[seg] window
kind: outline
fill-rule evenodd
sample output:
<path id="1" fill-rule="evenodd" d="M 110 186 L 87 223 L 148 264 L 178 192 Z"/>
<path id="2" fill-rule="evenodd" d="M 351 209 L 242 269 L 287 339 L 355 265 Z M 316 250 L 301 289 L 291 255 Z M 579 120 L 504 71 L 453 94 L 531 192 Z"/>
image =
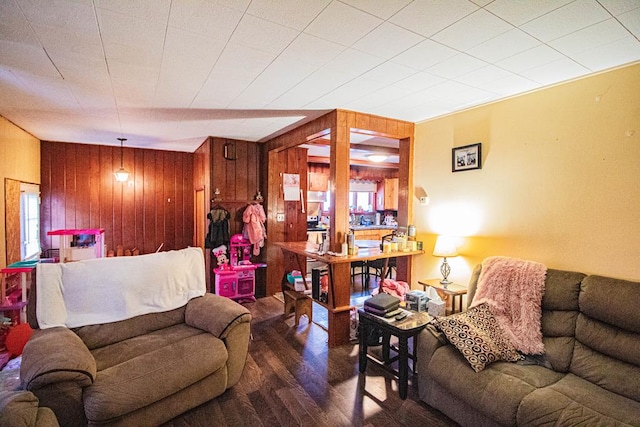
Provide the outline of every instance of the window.
<path id="1" fill-rule="evenodd" d="M 370 192 L 359 191 L 357 192 L 349 192 L 349 205 L 351 211 L 360 212 L 373 212 L 373 207 L 374 193 Z"/>
<path id="2" fill-rule="evenodd" d="M 39 186 L 34 184 L 20 183 L 20 209 L 21 259 L 24 260 L 38 257 L 40 253 L 39 230 Z"/>

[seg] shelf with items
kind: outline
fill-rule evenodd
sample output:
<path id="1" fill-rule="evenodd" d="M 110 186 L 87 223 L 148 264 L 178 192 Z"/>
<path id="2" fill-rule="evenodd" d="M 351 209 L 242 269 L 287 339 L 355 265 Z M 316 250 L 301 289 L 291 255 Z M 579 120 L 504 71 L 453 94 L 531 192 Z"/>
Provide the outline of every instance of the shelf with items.
<path id="1" fill-rule="evenodd" d="M 13 312 L 19 311 L 19 318 L 15 323 L 26 322 L 25 306 L 27 305 L 28 279 L 36 265 L 38 261 L 21 261 L 10 265 L 0 270 L 1 275 L 0 280 L 0 313 Z"/>

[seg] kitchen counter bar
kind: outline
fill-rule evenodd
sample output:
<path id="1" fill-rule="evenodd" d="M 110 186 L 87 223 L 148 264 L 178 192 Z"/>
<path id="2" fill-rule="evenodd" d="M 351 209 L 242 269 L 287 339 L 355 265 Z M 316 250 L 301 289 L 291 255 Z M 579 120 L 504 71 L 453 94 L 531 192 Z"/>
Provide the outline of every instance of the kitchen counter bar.
<path id="1" fill-rule="evenodd" d="M 274 242 L 276 246 L 280 247 L 282 251 L 297 255 L 301 271 L 304 258 L 309 258 L 328 264 L 329 272 L 328 308 L 329 323 L 328 334 L 330 347 L 347 343 L 349 335 L 349 322 L 337 321 L 339 316 L 350 310 L 350 291 L 345 291 L 342 287 L 352 287 L 350 282 L 342 282 L 336 283 L 333 272 L 334 266 L 350 263 L 356 261 L 367 261 L 385 259 L 385 266 L 382 272 L 386 272 L 387 264 L 389 258 L 403 257 L 424 254 L 423 250 L 411 251 L 400 251 L 383 253 L 379 246 L 365 245 L 367 247 L 359 247 L 358 253 L 354 255 L 336 256 L 318 253 L 316 244 L 305 242 Z M 333 324 L 341 330 L 336 330 Z"/>

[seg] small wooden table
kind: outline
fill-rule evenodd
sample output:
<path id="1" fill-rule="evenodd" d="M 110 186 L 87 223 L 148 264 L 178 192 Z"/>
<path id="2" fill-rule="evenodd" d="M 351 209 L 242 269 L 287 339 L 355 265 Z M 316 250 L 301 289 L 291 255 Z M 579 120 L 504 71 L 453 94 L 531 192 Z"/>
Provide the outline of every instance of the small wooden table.
<path id="1" fill-rule="evenodd" d="M 406 399 L 408 390 L 408 361 L 410 357 L 413 361 L 413 369 L 414 375 L 417 358 L 415 338 L 426 326 L 431 319 L 426 312 L 419 312 L 409 311 L 409 315 L 404 319 L 398 321 L 393 318 L 385 319 L 367 312 L 359 308 L 359 373 L 365 373 L 368 359 L 383 366 L 389 366 L 393 361 L 398 360 L 398 381 L 399 395 L 401 399 Z M 368 351 L 368 338 L 372 329 L 378 329 L 382 331 L 383 341 L 383 352 L 382 360 L 374 358 Z M 397 336 L 398 341 L 397 356 L 393 358 L 389 357 L 390 346 L 389 341 L 389 336 Z M 408 338 L 413 338 L 413 354 L 409 355 Z"/>
<path id="2" fill-rule="evenodd" d="M 456 297 L 458 300 L 458 312 L 461 312 L 463 308 L 463 295 L 467 295 L 468 288 L 458 284 L 454 283 L 446 285 L 440 283 L 440 279 L 428 279 L 424 280 L 419 280 L 418 283 L 422 285 L 425 291 L 427 286 L 433 287 L 442 299 L 446 301 L 451 297 L 451 313 L 456 313 Z"/>

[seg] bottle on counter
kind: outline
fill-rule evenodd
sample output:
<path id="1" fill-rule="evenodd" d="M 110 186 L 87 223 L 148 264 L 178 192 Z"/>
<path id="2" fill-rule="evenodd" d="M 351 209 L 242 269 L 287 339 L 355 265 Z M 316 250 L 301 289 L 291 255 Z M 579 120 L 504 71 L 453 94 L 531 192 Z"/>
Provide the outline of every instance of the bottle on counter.
<path id="1" fill-rule="evenodd" d="M 348 254 L 350 255 L 354 255 L 356 246 L 355 245 L 355 235 L 352 229 L 347 235 L 347 246 Z"/>

